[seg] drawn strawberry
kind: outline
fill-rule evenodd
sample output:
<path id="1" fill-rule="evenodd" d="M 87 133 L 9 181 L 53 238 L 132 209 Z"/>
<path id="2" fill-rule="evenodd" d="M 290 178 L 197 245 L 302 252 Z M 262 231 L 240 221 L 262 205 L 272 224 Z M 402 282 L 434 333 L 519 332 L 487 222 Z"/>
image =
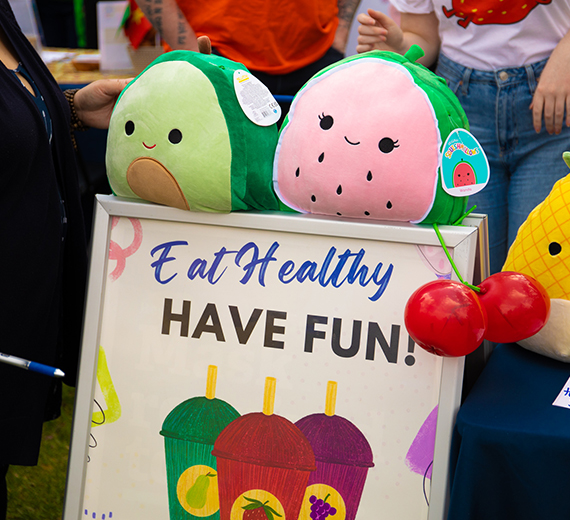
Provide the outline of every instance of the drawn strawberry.
<path id="1" fill-rule="evenodd" d="M 276 512 L 274 509 L 267 505 L 268 501 L 262 502 L 258 500 L 249 498 L 244 495 L 244 499 L 251 502 L 241 508 L 245 511 L 242 518 L 244 520 L 274 520 L 275 517 L 281 517 L 282 515 Z"/>
<path id="2" fill-rule="evenodd" d="M 447 9 L 444 5 L 442 9 L 445 15 L 448 19 L 455 15 L 459 19 L 457 24 L 465 28 L 471 23 L 478 25 L 500 24 L 503 25 L 512 24 L 522 21 L 538 4 L 550 4 L 553 0 L 511 0 L 506 7 L 502 0 L 452 0 L 452 9 Z"/>

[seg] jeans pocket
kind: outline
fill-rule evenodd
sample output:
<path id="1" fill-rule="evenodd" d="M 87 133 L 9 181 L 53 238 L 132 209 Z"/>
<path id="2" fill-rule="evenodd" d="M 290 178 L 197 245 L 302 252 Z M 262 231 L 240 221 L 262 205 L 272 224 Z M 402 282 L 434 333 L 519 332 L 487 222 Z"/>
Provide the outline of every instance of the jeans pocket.
<path id="1" fill-rule="evenodd" d="M 448 74 L 446 68 L 438 66 L 436 69 L 435 73 L 439 76 L 445 79 L 448 87 L 453 91 L 453 93 L 457 95 L 461 84 L 461 79 L 457 75 L 453 74 Z"/>

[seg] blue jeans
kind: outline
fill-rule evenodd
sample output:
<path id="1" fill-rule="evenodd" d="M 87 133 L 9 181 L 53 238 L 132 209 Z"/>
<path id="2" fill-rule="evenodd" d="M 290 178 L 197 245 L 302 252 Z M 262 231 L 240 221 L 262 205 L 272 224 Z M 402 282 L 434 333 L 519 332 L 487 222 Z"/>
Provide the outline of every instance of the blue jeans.
<path id="1" fill-rule="evenodd" d="M 569 173 L 568 168 L 562 158 L 562 153 L 570 149 L 570 128 L 564 126 L 559 135 L 548 135 L 543 122 L 541 131 L 538 135 L 533 128 L 530 106 L 540 74 L 546 64 L 546 60 L 523 67 L 493 71 L 483 71 L 463 67 L 440 53 L 436 73 L 446 79 L 450 88 L 455 92 L 469 120 L 471 132 L 481 144 L 488 158 L 491 172 L 488 185 L 480 192 L 469 198 L 468 209 L 477 204 L 476 212 L 487 214 L 489 221 L 489 246 L 491 273 L 500 271 L 519 228 L 532 210 L 548 196 L 555 182 Z"/>

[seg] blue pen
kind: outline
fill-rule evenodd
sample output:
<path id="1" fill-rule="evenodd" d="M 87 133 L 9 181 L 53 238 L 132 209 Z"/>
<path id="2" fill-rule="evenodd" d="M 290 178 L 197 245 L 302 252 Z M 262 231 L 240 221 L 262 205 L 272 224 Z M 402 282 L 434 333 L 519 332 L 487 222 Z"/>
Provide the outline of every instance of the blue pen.
<path id="1" fill-rule="evenodd" d="M 5 354 L 0 352 L 0 362 L 1 362 L 29 370 L 53 377 L 63 378 L 65 375 L 62 370 L 40 363 L 27 360 L 14 356 Z"/>

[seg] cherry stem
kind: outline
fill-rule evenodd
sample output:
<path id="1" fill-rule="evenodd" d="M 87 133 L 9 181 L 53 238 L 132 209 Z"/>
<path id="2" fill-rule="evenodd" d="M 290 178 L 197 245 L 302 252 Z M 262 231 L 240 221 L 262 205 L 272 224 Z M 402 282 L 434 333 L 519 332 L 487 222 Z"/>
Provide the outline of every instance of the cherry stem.
<path id="1" fill-rule="evenodd" d="M 475 204 L 471 209 L 470 209 L 456 221 L 451 225 L 460 225 L 466 217 L 470 215 L 477 207 Z"/>
<path id="2" fill-rule="evenodd" d="M 445 244 L 442 236 L 436 223 L 432 223 L 437 236 L 452 267 L 460 282 L 476 292 L 480 292 L 482 290 L 478 287 L 464 281 L 459 272 Z"/>

